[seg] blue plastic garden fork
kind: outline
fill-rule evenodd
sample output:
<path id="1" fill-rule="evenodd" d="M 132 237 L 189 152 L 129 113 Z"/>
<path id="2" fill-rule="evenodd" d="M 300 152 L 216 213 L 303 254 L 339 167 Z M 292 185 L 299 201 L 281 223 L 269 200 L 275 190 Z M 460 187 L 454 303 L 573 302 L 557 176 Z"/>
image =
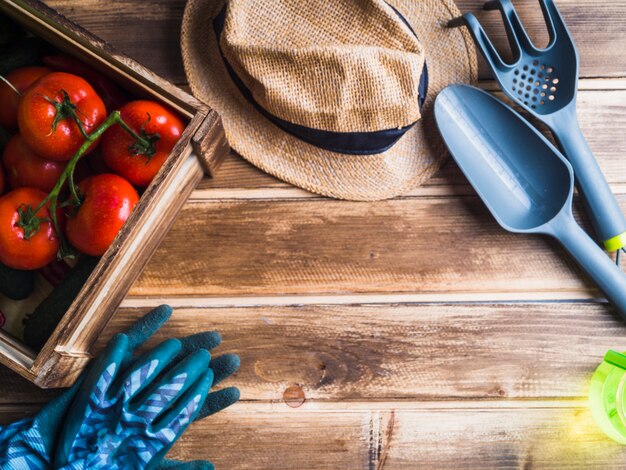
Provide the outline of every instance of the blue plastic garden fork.
<path id="1" fill-rule="evenodd" d="M 549 45 L 544 49 L 537 49 L 529 38 L 510 0 L 495 0 L 484 3 L 484 10 L 500 10 L 514 57 L 512 63 L 505 63 L 497 52 L 476 17 L 471 12 L 448 22 L 450 27 L 467 26 L 503 92 L 529 113 L 549 127 L 563 152 L 573 167 L 579 190 L 586 204 L 596 232 L 608 251 L 621 250 L 626 244 L 626 220 L 601 171 L 580 129 L 576 115 L 576 100 L 579 66 L 579 55 L 574 42 L 553 0 L 539 0 L 548 29 L 550 38 Z"/>

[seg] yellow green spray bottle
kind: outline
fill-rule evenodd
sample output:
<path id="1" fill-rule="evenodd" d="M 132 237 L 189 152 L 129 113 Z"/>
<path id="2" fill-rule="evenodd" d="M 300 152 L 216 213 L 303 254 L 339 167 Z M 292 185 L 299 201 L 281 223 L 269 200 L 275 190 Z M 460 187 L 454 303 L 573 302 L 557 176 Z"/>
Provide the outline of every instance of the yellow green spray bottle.
<path id="1" fill-rule="evenodd" d="M 626 445 L 626 355 L 609 349 L 603 360 L 592 376 L 589 394 L 590 407 L 594 419 L 605 434 L 618 443 Z"/>

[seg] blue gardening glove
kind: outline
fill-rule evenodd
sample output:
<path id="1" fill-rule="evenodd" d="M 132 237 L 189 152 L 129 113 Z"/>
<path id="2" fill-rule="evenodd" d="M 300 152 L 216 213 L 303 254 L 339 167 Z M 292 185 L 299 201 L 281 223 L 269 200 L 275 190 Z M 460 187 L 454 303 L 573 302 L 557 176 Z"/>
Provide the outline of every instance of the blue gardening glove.
<path id="1" fill-rule="evenodd" d="M 57 468 L 70 469 L 80 468 L 135 469 L 213 469 L 212 463 L 202 461 L 183 463 L 164 460 L 165 455 L 193 419 L 203 418 L 228 406 L 239 399 L 239 391 L 235 388 L 224 389 L 207 395 L 211 382 L 218 383 L 236 371 L 239 366 L 239 358 L 234 355 L 224 355 L 208 363 L 210 356 L 206 351 L 219 345 L 221 338 L 217 333 L 209 332 L 190 336 L 179 340 L 166 341 L 150 352 L 133 361 L 132 354 L 124 353 L 126 347 L 122 338 L 114 340 L 105 353 L 90 369 L 84 384 L 69 408 L 63 432 L 57 448 L 55 463 Z"/>
<path id="2" fill-rule="evenodd" d="M 77 392 L 85 375 L 83 374 L 74 385 L 48 404 L 35 416 L 0 428 L 0 469 L 25 470 L 35 470 L 52 468 L 53 455 L 56 439 L 61 429 L 67 409 Z M 126 333 L 129 340 L 135 347 L 139 347 L 158 330 L 171 314 L 171 307 L 163 306 L 152 311 L 132 326 Z"/>
<path id="3" fill-rule="evenodd" d="M 224 409 L 238 401 L 240 396 L 239 390 L 234 387 L 229 387 L 209 394 L 203 406 L 195 419 L 196 422 Z M 239 356 L 232 354 L 226 354 L 211 360 L 210 367 L 214 373 L 213 385 L 217 385 L 238 370 L 240 363 Z M 167 459 L 163 459 L 157 467 L 158 470 L 214 470 L 214 466 L 211 462 L 205 461 L 181 462 Z M 221 342 L 221 337 L 216 333 L 211 333 L 212 337 L 212 342 L 205 338 L 201 343 L 197 341 L 203 334 L 197 335 L 194 342 L 194 337 L 190 337 L 189 346 L 193 349 L 197 349 L 198 344 L 207 343 L 212 344 L 212 348 L 217 347 Z M 161 455 L 165 455 L 164 451 Z"/>
<path id="4" fill-rule="evenodd" d="M 35 416 L 19 421 L 0 428 L 0 469 L 23 470 L 46 470 L 52 467 L 52 455 L 55 443 L 55 438 L 58 432 L 68 405 L 77 389 L 76 385 L 49 403 Z"/>
<path id="5" fill-rule="evenodd" d="M 226 408 L 239 400 L 240 394 L 239 390 L 234 387 L 229 387 L 209 394 L 207 400 L 195 419 L 197 421 L 209 416 Z M 240 361 L 238 356 L 231 354 L 226 354 L 211 361 L 210 366 L 214 373 L 214 379 L 213 384 L 216 385 L 234 373 L 239 367 Z M 214 465 L 207 461 L 181 462 L 165 459 L 157 466 L 158 470 L 214 470 Z M 213 340 L 217 341 L 213 347 L 216 347 L 222 340 L 216 333 Z"/>
<path id="6" fill-rule="evenodd" d="M 75 385 L 47 405 L 35 416 L 0 428 L 0 469 L 23 470 L 21 469 L 35 470 L 52 468 L 53 454 L 58 435 L 62 427 L 64 418 L 69 405 L 76 395 L 86 375 L 90 369 L 88 368 Z M 148 340 L 171 316 L 172 311 L 170 306 L 160 306 L 146 315 L 127 330 L 128 343 L 127 356 L 123 359 L 126 364 L 132 359 L 132 352 Z M 200 418 L 224 408 L 235 402 L 239 397 L 239 391 L 235 388 L 230 388 L 209 394 L 197 417 Z M 180 339 L 181 345 L 180 356 L 187 355 L 198 349 L 212 349 L 221 343 L 219 335 L 214 332 L 205 332 Z M 239 365 L 239 358 L 234 355 L 224 355 L 211 361 L 210 366 L 215 372 L 216 383 L 236 371 Z M 197 468 L 201 469 L 210 468 L 208 462 L 190 463 L 196 466 L 169 466 L 169 462 L 163 461 L 164 468 L 174 468 L 178 470 Z M 188 465 L 186 464 L 172 463 L 172 465 Z"/>
<path id="7" fill-rule="evenodd" d="M 128 354 L 129 341 L 126 335 L 118 334 L 109 344 L 104 354 L 93 364 L 67 413 L 55 457 L 55 465 L 62 470 L 116 470 L 154 468 L 158 462 L 154 459 L 168 451 L 197 415 L 205 401 L 213 380 L 213 372 L 209 367 L 210 355 L 206 349 L 197 350 L 182 358 L 178 358 L 182 345 L 178 339 L 167 340 L 129 364 L 125 359 Z"/>

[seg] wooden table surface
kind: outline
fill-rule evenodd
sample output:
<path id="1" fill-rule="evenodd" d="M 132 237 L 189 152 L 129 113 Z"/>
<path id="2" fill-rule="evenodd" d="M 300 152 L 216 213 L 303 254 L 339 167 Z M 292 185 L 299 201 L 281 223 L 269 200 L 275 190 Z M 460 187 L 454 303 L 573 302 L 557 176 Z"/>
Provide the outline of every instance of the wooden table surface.
<path id="1" fill-rule="evenodd" d="M 192 427 L 171 454 L 180 459 L 207 458 L 220 469 L 573 468 L 626 468 L 626 451 L 603 436 L 593 424 L 586 400 L 589 377 L 608 348 L 626 350 L 626 328 L 598 298 L 598 293 L 556 243 L 541 237 L 509 235 L 498 227 L 451 162 L 430 182 L 407 196 L 379 203 L 340 202 L 312 195 L 269 177 L 232 154 L 215 181 L 204 181 L 185 207 L 175 225 L 104 334 L 104 340 L 156 304 L 171 303 L 178 311 L 158 339 L 211 329 L 221 330 L 225 341 L 218 351 L 240 354 L 242 369 L 228 383 L 240 387 L 243 400 L 229 410 Z M 626 1 L 558 0 L 583 57 L 578 108 L 582 128 L 624 210 L 626 206 Z M 135 0 L 48 0 L 53 7 L 175 83 L 185 87 L 178 42 L 184 0 L 139 1 Z M 54 392 L 40 391 L 3 368 L 0 372 L 0 420 L 5 423 L 39 408 Z M 547 40 L 536 1 L 517 1 L 523 18 L 539 44 Z M 495 13 L 479 12 L 502 48 L 504 33 Z M 478 11 L 481 1 L 462 0 L 461 9 Z M 481 78 L 489 78 L 481 64 Z"/>

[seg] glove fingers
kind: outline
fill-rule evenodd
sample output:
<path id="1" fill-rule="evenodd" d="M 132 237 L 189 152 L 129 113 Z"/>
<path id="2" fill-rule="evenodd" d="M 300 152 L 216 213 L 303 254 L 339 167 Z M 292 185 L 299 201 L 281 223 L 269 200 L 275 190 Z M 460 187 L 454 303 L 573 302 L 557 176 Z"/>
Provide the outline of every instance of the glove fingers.
<path id="1" fill-rule="evenodd" d="M 144 418 L 146 422 L 160 421 L 160 415 L 166 416 L 171 408 L 176 409 L 180 398 L 186 395 L 187 391 L 196 387 L 200 378 L 205 376 L 209 370 L 212 383 L 213 374 L 208 367 L 210 356 L 207 350 L 202 349 L 194 352 L 179 362 L 174 364 L 147 389 L 131 402 L 129 410 Z"/>
<path id="2" fill-rule="evenodd" d="M 195 420 L 200 420 L 204 418 L 220 411 L 230 406 L 238 401 L 240 397 L 240 392 L 238 388 L 234 387 L 229 387 L 209 394 Z"/>
<path id="3" fill-rule="evenodd" d="M 210 364 L 211 369 L 213 369 L 215 376 L 213 386 L 218 384 L 238 370 L 240 366 L 240 357 L 234 354 L 225 354 L 212 360 Z"/>
<path id="4" fill-rule="evenodd" d="M 129 350 L 134 351 L 142 345 L 160 329 L 164 323 L 168 321 L 173 311 L 171 306 L 166 305 L 162 305 L 155 308 L 133 324 L 125 333 L 129 339 Z"/>
<path id="5" fill-rule="evenodd" d="M 66 463 L 74 440 L 78 434 L 84 417 L 92 404 L 105 401 L 108 393 L 111 389 L 111 384 L 119 374 L 120 364 L 127 351 L 128 343 L 128 337 L 124 334 L 116 334 L 109 342 L 104 352 L 89 367 L 84 376 L 84 381 L 80 384 L 75 385 L 78 389 L 75 399 L 70 407 L 64 424 L 61 428 L 61 434 L 59 438 L 59 444 L 56 450 L 55 461 Z"/>
<path id="6" fill-rule="evenodd" d="M 184 432 L 187 427 L 196 417 L 207 397 L 213 378 L 213 372 L 207 368 L 179 397 L 167 411 L 158 416 L 151 426 L 151 431 L 167 438 L 171 444 Z"/>
<path id="7" fill-rule="evenodd" d="M 182 346 L 180 354 L 180 358 L 188 355 L 192 352 L 199 349 L 205 349 L 209 351 L 217 347 L 221 342 L 221 336 L 216 332 L 204 332 L 188 336 L 180 339 Z"/>
<path id="8" fill-rule="evenodd" d="M 124 334 L 116 334 L 109 342 L 105 350 L 90 366 L 86 374 L 81 391 L 87 390 L 91 392 L 104 395 L 110 388 L 110 386 L 119 375 L 121 363 L 128 350 L 128 337 Z"/>
<path id="9" fill-rule="evenodd" d="M 127 353 L 122 362 L 122 369 L 128 367 L 132 362 L 135 351 L 139 348 L 159 330 L 170 317 L 173 311 L 171 307 L 167 305 L 161 305 L 148 313 L 131 325 L 125 333 L 129 338 L 129 347 Z"/>
<path id="10" fill-rule="evenodd" d="M 180 342 L 176 339 L 171 339 L 163 342 L 149 352 L 145 353 L 135 360 L 131 368 L 123 374 L 121 374 L 116 378 L 113 386 L 111 386 L 108 396 L 113 397 L 121 394 L 124 402 L 128 402 L 139 395 L 145 389 L 150 386 L 164 369 L 169 366 L 180 350 Z"/>

